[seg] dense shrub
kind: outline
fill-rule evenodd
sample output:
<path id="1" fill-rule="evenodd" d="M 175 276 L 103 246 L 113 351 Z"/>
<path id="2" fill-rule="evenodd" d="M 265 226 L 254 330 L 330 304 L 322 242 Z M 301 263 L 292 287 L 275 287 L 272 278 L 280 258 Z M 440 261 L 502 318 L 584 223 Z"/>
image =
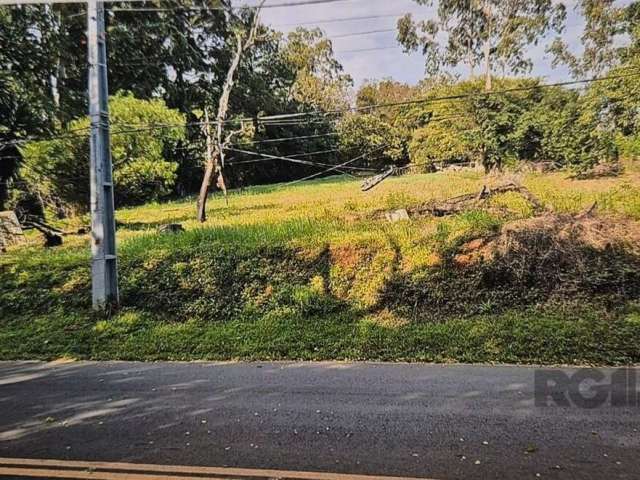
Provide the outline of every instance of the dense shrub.
<path id="1" fill-rule="evenodd" d="M 360 115 L 350 115 L 344 118 L 338 125 L 339 144 L 344 156 L 348 158 L 354 158 L 360 155 L 366 156 L 358 165 L 366 164 L 373 168 L 383 168 L 388 165 L 394 164 L 399 165 L 406 163 L 407 157 L 405 151 L 405 140 L 400 130 L 379 117 L 371 114 L 364 114 Z"/>
<path id="2" fill-rule="evenodd" d="M 640 83 L 637 76 L 630 75 L 631 69 L 640 68 L 640 59 L 633 59 L 625 65 L 610 72 L 611 79 L 605 81 L 593 83 L 586 92 L 583 99 L 584 108 L 582 114 L 582 120 L 597 125 L 599 131 L 607 132 L 610 138 L 615 137 L 615 142 L 620 149 L 622 155 L 629 157 L 640 157 Z"/>
<path id="3" fill-rule="evenodd" d="M 481 80 L 436 85 L 427 92 L 426 98 L 454 97 L 450 100 L 429 102 L 412 107 L 406 116 L 409 122 L 428 111 L 434 115 L 432 121 L 413 130 L 408 149 L 413 163 L 447 163 L 470 162 L 482 163 L 486 169 L 499 168 L 506 164 L 519 161 L 552 162 L 561 167 L 576 167 L 587 168 L 598 162 L 617 159 L 614 128 L 605 128 L 600 116 L 593 114 L 593 104 L 574 91 L 562 88 L 533 88 L 540 82 L 530 79 L 497 79 L 494 86 L 494 94 L 485 96 Z"/>
<path id="4" fill-rule="evenodd" d="M 170 160 L 171 152 L 184 137 L 184 116 L 178 112 L 170 109 L 160 100 L 140 100 L 126 94 L 119 94 L 110 98 L 111 140 L 116 204 L 121 205 L 130 205 L 158 199 L 170 193 L 176 181 L 177 162 Z M 19 174 L 31 190 L 45 205 L 65 214 L 87 211 L 89 203 L 89 143 L 87 138 L 89 119 L 83 118 L 71 122 L 68 128 L 68 134 L 63 132 L 59 138 L 47 141 L 31 142 L 23 148 L 24 161 Z M 160 124 L 173 125 L 169 128 L 151 129 L 147 126 Z"/>

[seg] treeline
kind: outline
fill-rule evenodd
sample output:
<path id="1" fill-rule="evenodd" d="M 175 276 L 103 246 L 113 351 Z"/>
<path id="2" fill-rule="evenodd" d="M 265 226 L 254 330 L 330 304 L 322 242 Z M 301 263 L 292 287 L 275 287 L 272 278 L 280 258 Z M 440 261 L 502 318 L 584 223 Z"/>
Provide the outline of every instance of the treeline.
<path id="1" fill-rule="evenodd" d="M 115 171 L 143 163 L 148 166 L 159 157 L 157 151 L 149 152 L 149 145 L 161 146 L 163 159 L 176 167 L 154 166 L 155 172 L 143 172 L 141 176 L 157 187 L 151 198 L 165 194 L 168 183 L 174 195 L 195 192 L 201 182 L 204 144 L 201 122 L 204 108 L 215 109 L 230 62 L 235 33 L 246 29 L 251 20 L 251 10 L 232 10 L 229 0 L 220 1 L 220 8 L 211 9 L 207 0 L 155 1 L 146 4 L 108 3 L 106 18 L 108 41 L 109 89 L 117 106 L 127 96 L 151 103 L 146 107 L 125 108 L 113 118 Z M 0 6 L 0 157 L 0 208 L 6 208 L 10 188 L 22 195 L 37 195 L 47 202 L 56 200 L 65 210 L 69 195 L 45 184 L 54 175 L 64 175 L 66 184 L 80 183 L 88 174 L 87 131 L 77 131 L 86 125 L 86 14 L 81 4 Z M 261 26 L 256 46 L 242 60 L 230 101 L 230 121 L 282 113 L 340 109 L 346 107 L 352 82 L 333 55 L 331 43 L 319 30 L 299 30 L 286 36 Z M 291 137 L 316 137 L 260 146 L 260 151 L 282 156 L 294 155 L 306 151 L 335 150 L 335 142 L 329 134 L 334 132 L 334 122 L 321 120 L 256 124 L 251 134 L 252 141 Z M 294 179 L 318 171 L 308 165 L 261 162 L 250 167 L 229 171 L 231 185 L 238 185 Z M 159 128 L 116 139 L 118 129 L 146 128 L 176 121 L 177 116 L 184 125 L 182 134 L 174 133 L 179 127 Z M 116 192 L 121 205 L 139 200 L 140 192 L 133 197 L 117 188 Z M 24 140 L 31 138 L 52 138 L 48 145 L 24 146 Z M 139 115 L 137 108 L 156 110 L 152 118 Z M 322 159 L 333 163 L 337 157 L 334 151 Z M 61 172 L 57 165 L 73 166 Z M 148 144 L 150 136 L 157 140 Z M 120 150 L 119 141 L 126 143 Z"/>
<path id="2" fill-rule="evenodd" d="M 607 80 L 584 83 L 583 88 L 547 87 L 540 79 L 499 77 L 491 73 L 461 81 L 436 69 L 420 85 L 412 86 L 388 80 L 367 83 L 353 93 L 353 82 L 334 57 L 332 43 L 319 29 L 299 29 L 287 35 L 261 26 L 255 47 L 242 60 L 230 100 L 228 124 L 244 127 L 226 155 L 225 178 L 230 188 L 300 179 L 354 159 L 359 160 L 335 171 L 353 174 L 376 172 L 392 165 L 416 164 L 427 170 L 446 163 L 474 163 L 488 170 L 526 162 L 546 162 L 558 168 L 588 169 L 597 164 L 640 153 L 640 49 L 639 9 L 634 1 L 621 21 L 629 44 L 615 51 L 616 59 L 572 58 L 558 41 L 553 46 L 578 73 L 596 72 Z M 235 32 L 246 29 L 251 19 L 248 10 L 232 10 L 227 0 L 220 9 L 208 9 L 205 0 L 153 1 L 151 10 L 139 11 L 129 4 L 108 4 L 107 22 L 114 173 L 118 206 L 196 193 L 201 181 L 205 144 L 202 126 L 204 110 L 215 108 L 229 64 Z M 88 195 L 88 121 L 87 117 L 85 16 L 81 5 L 58 4 L 51 6 L 0 7 L 0 146 L 0 208 L 44 206 L 63 216 L 86 210 Z M 406 18 L 400 24 L 400 42 L 412 46 L 412 26 Z M 495 56 L 507 66 L 510 53 L 500 50 Z M 263 158 L 261 154 L 290 159 Z M 283 113 L 299 115 L 271 118 Z M 587 28 L 597 29 L 599 25 L 587 23 Z M 618 33 L 607 32 L 611 40 Z"/>

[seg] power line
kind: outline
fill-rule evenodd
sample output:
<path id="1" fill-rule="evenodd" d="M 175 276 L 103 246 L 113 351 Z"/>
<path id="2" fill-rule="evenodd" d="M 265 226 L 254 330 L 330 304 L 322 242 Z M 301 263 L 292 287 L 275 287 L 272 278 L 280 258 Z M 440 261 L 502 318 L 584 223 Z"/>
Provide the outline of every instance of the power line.
<path id="1" fill-rule="evenodd" d="M 398 18 L 405 14 L 400 12 L 398 13 L 385 14 L 377 15 L 359 16 L 349 17 L 340 17 L 321 20 L 309 21 L 293 23 L 274 24 L 273 27 L 303 26 L 306 25 L 316 25 L 346 22 L 386 18 Z"/>
<path id="2" fill-rule="evenodd" d="M 261 157 L 261 161 L 272 160 L 279 160 L 287 162 L 305 165 L 310 166 L 328 166 L 333 167 L 333 165 L 325 164 L 321 164 L 317 162 L 312 162 L 293 158 L 262 153 L 240 149 L 228 147 L 225 150 L 233 152 L 245 154 L 245 155 Z M 235 162 L 234 164 L 236 165 L 245 163 L 249 163 L 250 161 L 245 162 Z M 364 170 L 372 171 L 372 169 L 358 168 L 358 170 Z"/>
<path id="3" fill-rule="evenodd" d="M 272 143 L 276 143 L 294 140 L 310 139 L 315 138 L 319 138 L 333 136 L 338 136 L 339 134 L 335 132 L 328 133 L 311 135 L 298 136 L 278 138 L 274 139 L 269 139 L 246 142 L 242 142 L 242 145 L 249 144 L 247 145 L 261 144 Z"/>
<path id="4" fill-rule="evenodd" d="M 545 88 L 550 88 L 577 85 L 639 76 L 640 72 L 623 74 L 560 82 L 523 87 L 517 87 L 501 90 L 495 90 L 488 92 L 478 92 L 467 94 L 463 94 L 410 100 L 399 102 L 393 102 L 376 104 L 363 107 L 350 107 L 328 111 L 317 111 L 274 115 L 260 118 L 263 120 L 299 118 L 315 115 L 322 116 L 333 115 L 350 112 L 368 111 L 383 108 L 421 104 L 426 104 L 450 100 L 459 100 L 467 98 L 491 96 L 503 94 L 534 90 Z M 634 68 L 631 70 L 638 70 Z"/>
<path id="5" fill-rule="evenodd" d="M 385 50 L 396 49 L 400 47 L 399 45 L 394 45 L 396 46 L 377 47 L 367 48 L 348 50 L 338 50 L 333 53 L 339 54 L 352 53 L 358 53 Z"/>
<path id="6" fill-rule="evenodd" d="M 257 9 L 259 5 L 252 5 L 250 6 L 242 6 L 229 8 L 224 6 L 216 7 L 179 6 L 171 7 L 148 7 L 120 8 L 118 7 L 110 9 L 110 11 L 117 12 L 158 12 L 181 11 L 223 11 L 231 9 L 232 10 L 244 10 Z M 350 1 L 352 0 L 304 0 L 297 2 L 285 2 L 262 5 L 262 9 L 274 8 L 293 7 L 324 4 Z M 118 0 L 110 0 L 114 1 Z"/>
<path id="7" fill-rule="evenodd" d="M 385 144 L 371 151 L 358 156 L 339 165 L 330 167 L 326 170 L 317 173 L 288 183 L 287 185 L 291 185 L 312 179 L 338 169 L 343 168 L 350 164 L 367 157 L 369 155 L 376 152 L 382 150 L 388 146 L 388 144 Z"/>
<path id="8" fill-rule="evenodd" d="M 228 120 L 224 123 L 252 122 L 256 120 L 260 122 L 267 122 L 273 120 L 280 120 L 299 119 L 300 123 L 305 123 L 310 116 L 326 117 L 330 115 L 338 115 L 343 113 L 369 111 L 384 108 L 434 103 L 442 101 L 459 100 L 470 98 L 483 97 L 541 89 L 577 85 L 639 76 L 640 72 L 622 74 L 568 81 L 522 87 L 516 87 L 508 89 L 437 97 L 377 104 L 361 107 L 349 107 L 326 112 L 322 111 L 303 112 L 288 114 L 279 114 L 256 118 L 248 117 Z M 115 130 L 110 133 L 113 135 L 131 133 L 139 131 L 167 128 L 185 128 L 185 126 L 195 126 L 202 125 L 201 121 L 187 124 L 180 124 L 150 125 L 129 130 Z M 31 137 L 23 139 L 18 139 L 0 143 L 0 147 L 15 145 L 31 141 L 41 141 L 77 137 L 79 136 L 65 133 L 44 138 Z M 248 142 L 249 144 L 270 143 L 293 140 L 325 137 L 339 135 L 335 133 L 329 133 L 316 135 L 289 137 Z M 638 70 L 634 67 L 629 70 Z"/>
<path id="9" fill-rule="evenodd" d="M 361 32 L 357 32 L 337 35 L 328 35 L 329 38 L 337 39 L 344 38 L 369 35 L 383 33 L 395 32 L 397 29 L 380 29 L 378 30 L 373 30 Z"/>

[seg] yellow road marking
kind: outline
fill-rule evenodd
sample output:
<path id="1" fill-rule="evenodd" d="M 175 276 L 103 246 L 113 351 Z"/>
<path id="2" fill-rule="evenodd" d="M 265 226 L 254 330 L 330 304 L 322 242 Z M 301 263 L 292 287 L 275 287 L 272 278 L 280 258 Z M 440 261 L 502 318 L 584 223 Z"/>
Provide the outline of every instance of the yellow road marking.
<path id="1" fill-rule="evenodd" d="M 71 470 L 29 469 L 31 468 L 10 468 L 0 467 L 0 477 L 4 476 L 32 478 L 52 478 L 94 480 L 192 480 L 198 478 L 206 480 L 206 477 L 180 476 L 152 474 L 121 473 L 109 472 L 98 472 Z"/>
<path id="2" fill-rule="evenodd" d="M 306 472 L 233 468 L 164 465 L 78 461 L 49 460 L 45 459 L 24 459 L 0 458 L 0 476 L 17 476 L 31 478 L 55 478 L 111 480 L 191 480 L 204 477 L 196 477 L 192 475 L 211 475 L 211 478 L 260 478 L 298 480 L 419 480 L 415 478 L 362 475 L 340 474 L 317 472 Z M 125 472 L 113 472 L 119 470 Z"/>

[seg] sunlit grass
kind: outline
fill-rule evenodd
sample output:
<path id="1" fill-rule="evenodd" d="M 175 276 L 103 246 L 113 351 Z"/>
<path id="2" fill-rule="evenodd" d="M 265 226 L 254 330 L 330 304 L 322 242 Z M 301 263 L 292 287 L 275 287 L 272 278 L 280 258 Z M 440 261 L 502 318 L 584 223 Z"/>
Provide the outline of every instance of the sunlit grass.
<path id="1" fill-rule="evenodd" d="M 417 323 L 413 305 L 400 312 L 378 306 L 393 279 L 441 268 L 444 254 L 469 239 L 496 233 L 506 221 L 534 216 L 533 207 L 516 192 L 493 197 L 488 208 L 443 218 L 420 218 L 393 223 L 378 219 L 375 212 L 408 207 L 479 191 L 484 183 L 493 186 L 515 180 L 525 185 L 551 212 L 577 214 L 597 202 L 600 214 L 629 217 L 640 221 L 640 173 L 632 169 L 622 177 L 580 181 L 568 179 L 565 173 L 493 176 L 488 178 L 477 172 L 411 175 L 390 178 L 368 193 L 361 192 L 359 181 L 338 176 L 302 184 L 253 187 L 230 193 L 228 205 L 218 193 L 209 198 L 206 223 L 197 223 L 195 197 L 117 210 L 117 234 L 124 312 L 109 320 L 91 313 L 89 236 L 65 235 L 63 247 L 44 250 L 37 235 L 30 234 L 28 245 L 13 247 L 0 256 L 0 318 L 0 358 L 50 358 L 61 355 L 105 359 L 206 359 L 257 358 L 424 360 L 623 363 L 640 359 L 635 343 L 616 335 L 621 343 L 596 346 L 599 334 L 615 325 L 636 336 L 638 312 L 610 315 L 606 310 L 585 310 L 586 320 L 574 324 L 576 308 L 562 305 L 570 314 L 516 310 L 492 316 L 492 304 L 474 306 L 472 318 L 446 317 Z M 178 222 L 187 231 L 177 234 L 157 234 L 158 225 Z M 88 223 L 88 217 L 56 224 L 68 232 Z"/>

